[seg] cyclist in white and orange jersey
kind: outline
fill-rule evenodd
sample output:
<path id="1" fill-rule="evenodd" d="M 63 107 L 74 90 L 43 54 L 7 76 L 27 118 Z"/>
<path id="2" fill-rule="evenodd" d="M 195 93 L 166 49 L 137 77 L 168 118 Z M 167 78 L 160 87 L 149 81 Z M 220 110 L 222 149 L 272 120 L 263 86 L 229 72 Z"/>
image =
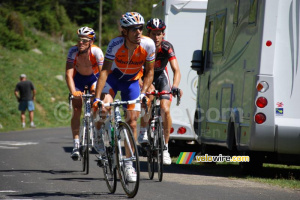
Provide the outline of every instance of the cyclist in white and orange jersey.
<path id="1" fill-rule="evenodd" d="M 111 40 L 108 46 L 102 70 L 97 85 L 96 93 L 93 107 L 97 107 L 101 95 L 101 100 L 105 103 L 112 102 L 118 90 L 121 91 L 121 97 L 124 101 L 140 99 L 145 96 L 145 92 L 151 84 L 153 79 L 155 55 L 155 45 L 152 39 L 142 35 L 144 19 L 138 12 L 128 12 L 121 16 L 120 23 L 122 30 L 122 35 Z M 132 129 L 136 141 L 137 138 L 137 121 L 141 108 L 141 103 L 127 105 L 126 120 Z M 126 164 L 126 178 L 130 181 L 136 181 L 136 175 L 135 170 L 132 166 L 132 161 L 128 161 Z M 145 66 L 144 85 L 140 91 L 139 80 L 142 75 L 143 77 L 143 72 L 142 67 Z"/>
<path id="2" fill-rule="evenodd" d="M 78 37 L 78 41 L 77 45 L 71 47 L 68 53 L 66 67 L 66 81 L 70 92 L 73 96 L 78 98 L 73 99 L 73 115 L 71 121 L 71 126 L 74 143 L 74 147 L 70 157 L 74 160 L 78 160 L 79 156 L 79 139 L 80 119 L 82 107 L 82 101 L 81 96 L 84 89 L 85 85 L 88 85 L 91 93 L 95 90 L 96 83 L 103 64 L 104 57 L 102 50 L 98 46 L 94 45 L 95 35 L 95 31 L 88 27 L 82 27 L 77 30 Z"/>

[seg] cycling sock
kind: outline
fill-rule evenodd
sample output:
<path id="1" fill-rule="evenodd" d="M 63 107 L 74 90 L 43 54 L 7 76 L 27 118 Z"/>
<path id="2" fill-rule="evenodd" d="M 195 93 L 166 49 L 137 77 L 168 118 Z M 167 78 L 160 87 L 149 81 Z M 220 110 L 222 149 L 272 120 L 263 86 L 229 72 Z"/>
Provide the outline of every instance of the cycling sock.
<path id="1" fill-rule="evenodd" d="M 79 139 L 74 139 L 74 147 L 79 147 Z"/>
<path id="2" fill-rule="evenodd" d="M 34 126 L 34 122 L 32 121 L 30 125 L 33 126 Z"/>
<path id="3" fill-rule="evenodd" d="M 22 127 L 25 127 L 25 123 L 22 123 Z"/>
<path id="4" fill-rule="evenodd" d="M 125 163 L 125 167 L 133 167 L 133 162 L 131 161 L 126 161 Z"/>
<path id="5" fill-rule="evenodd" d="M 168 144 L 165 144 L 166 148 L 167 148 L 166 151 L 168 151 Z"/>
<path id="6" fill-rule="evenodd" d="M 140 128 L 140 133 L 144 133 L 143 134 L 147 132 L 147 128 L 142 128 L 144 127 Z"/>

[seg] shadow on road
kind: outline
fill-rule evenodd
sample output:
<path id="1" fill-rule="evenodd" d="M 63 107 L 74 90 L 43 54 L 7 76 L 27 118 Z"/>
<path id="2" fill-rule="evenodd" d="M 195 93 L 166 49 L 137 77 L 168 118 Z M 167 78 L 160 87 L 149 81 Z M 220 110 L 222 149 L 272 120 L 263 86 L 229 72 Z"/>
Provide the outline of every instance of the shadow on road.
<path id="1" fill-rule="evenodd" d="M 173 163 L 169 166 L 164 166 L 164 173 L 184 174 L 193 175 L 211 176 L 226 177 L 235 177 L 244 178 L 250 175 L 253 177 L 264 178 L 277 179 L 296 180 L 300 180 L 300 169 L 288 169 L 277 167 L 273 167 L 265 166 L 250 174 L 246 174 L 241 170 L 239 165 L 229 164 L 226 165 L 222 164 L 214 164 L 216 163 L 208 164 L 194 165 L 189 165 L 177 164 Z M 140 161 L 141 171 L 146 172 L 148 171 L 147 166 L 147 161 Z"/>

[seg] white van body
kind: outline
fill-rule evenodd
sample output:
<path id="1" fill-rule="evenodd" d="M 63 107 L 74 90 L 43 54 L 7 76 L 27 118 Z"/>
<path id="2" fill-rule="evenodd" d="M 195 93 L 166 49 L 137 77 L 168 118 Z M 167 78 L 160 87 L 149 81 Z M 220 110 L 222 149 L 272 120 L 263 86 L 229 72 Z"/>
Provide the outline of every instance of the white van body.
<path id="1" fill-rule="evenodd" d="M 299 161 L 300 149 L 300 35 L 300 0 L 209 0 L 208 4 L 205 31 L 203 39 L 203 68 L 198 71 L 199 77 L 197 96 L 197 108 L 194 127 L 197 129 L 198 141 L 201 145 L 223 146 L 231 150 L 235 149 L 240 152 L 257 152 L 288 161 Z M 257 101 L 263 96 L 263 105 L 259 108 Z M 262 119 L 261 124 L 256 122 Z"/>
<path id="2" fill-rule="evenodd" d="M 176 98 L 173 98 L 171 106 L 172 126 L 174 130 L 170 135 L 170 140 L 172 141 L 176 140 L 194 142 L 198 139 L 193 129 L 193 123 L 195 108 L 198 77 L 190 68 L 193 51 L 202 46 L 203 30 L 204 30 L 207 2 L 207 0 L 163 0 L 153 6 L 152 15 L 153 18 L 160 18 L 166 23 L 165 37 L 164 39 L 168 41 L 173 45 L 181 73 L 181 81 L 179 87 L 184 92 L 179 106 L 176 106 Z M 170 79 L 172 85 L 173 77 L 173 71 L 168 63 L 168 70 Z M 183 127 L 187 130 L 184 134 L 178 134 L 178 128 Z"/>

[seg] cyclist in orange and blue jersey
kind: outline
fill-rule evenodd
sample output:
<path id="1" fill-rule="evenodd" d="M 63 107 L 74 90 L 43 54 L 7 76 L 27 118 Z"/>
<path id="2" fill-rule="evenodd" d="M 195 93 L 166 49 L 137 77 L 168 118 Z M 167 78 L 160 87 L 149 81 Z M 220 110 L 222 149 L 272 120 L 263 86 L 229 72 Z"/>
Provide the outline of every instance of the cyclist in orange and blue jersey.
<path id="1" fill-rule="evenodd" d="M 141 99 L 145 96 L 145 92 L 152 83 L 155 57 L 155 45 L 152 39 L 142 35 L 144 19 L 138 12 L 128 12 L 122 16 L 120 20 L 120 24 L 122 28 L 122 35 L 111 40 L 108 46 L 102 70 L 97 85 L 96 93 L 93 107 L 97 107 L 100 100 L 100 93 L 101 95 L 101 100 L 105 103 L 112 102 L 118 90 L 121 91 L 121 97 L 124 101 Z M 137 138 L 137 121 L 141 108 L 141 103 L 133 104 L 127 106 L 126 116 L 127 122 L 132 129 L 136 141 Z M 136 181 L 136 173 L 131 160 L 124 164 L 126 165 L 125 171 L 127 180 L 132 182 Z M 145 66 L 144 85 L 140 91 L 139 80 L 143 75 L 142 67 Z"/>
<path id="2" fill-rule="evenodd" d="M 71 126 L 74 143 L 74 147 L 70 157 L 74 160 L 78 160 L 79 156 L 79 139 L 80 119 L 82 107 L 82 101 L 81 96 L 85 86 L 87 84 L 92 94 L 95 89 L 96 83 L 103 64 L 104 57 L 102 50 L 98 46 L 94 45 L 94 41 L 96 37 L 94 30 L 88 27 L 82 27 L 77 30 L 78 37 L 78 41 L 77 45 L 71 47 L 68 53 L 66 67 L 66 79 L 67 85 L 71 94 L 75 97 L 72 104 L 73 106 L 73 115 L 71 121 Z"/>

